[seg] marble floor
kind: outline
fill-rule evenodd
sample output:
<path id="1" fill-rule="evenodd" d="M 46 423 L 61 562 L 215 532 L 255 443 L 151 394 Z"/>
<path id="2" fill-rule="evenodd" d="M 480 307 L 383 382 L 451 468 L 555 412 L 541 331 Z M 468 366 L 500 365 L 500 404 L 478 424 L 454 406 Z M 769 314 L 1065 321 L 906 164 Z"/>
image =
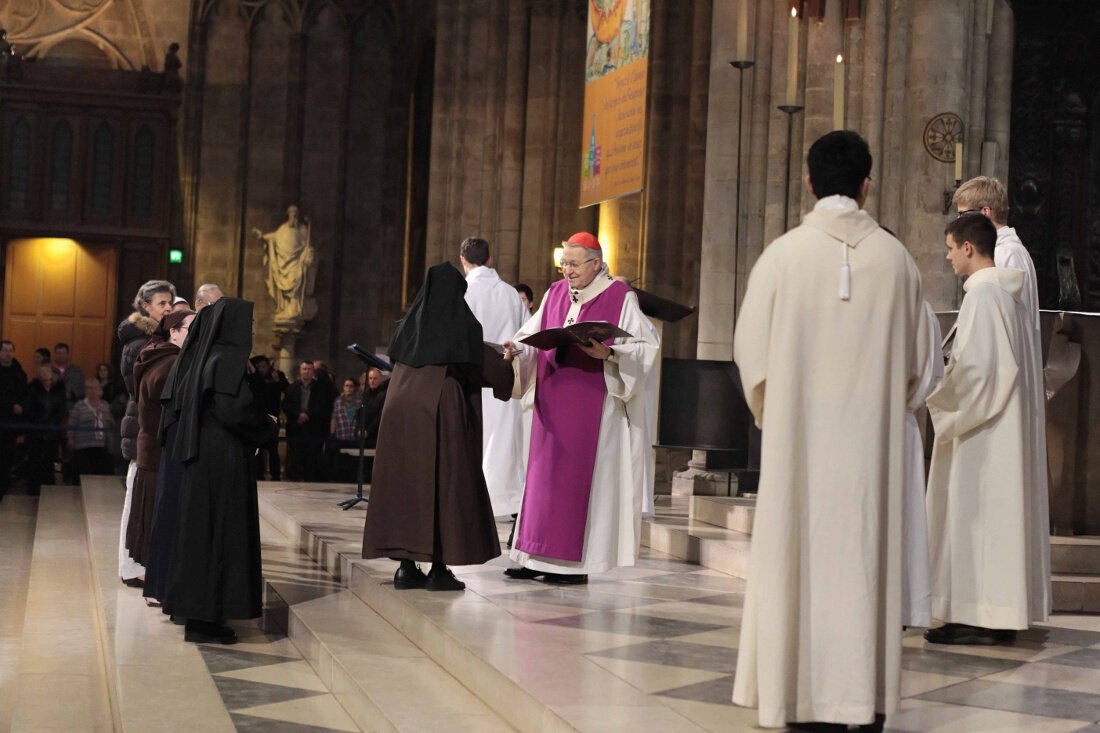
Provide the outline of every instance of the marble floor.
<path id="1" fill-rule="evenodd" d="M 65 715 L 66 702 L 32 706 L 17 693 L 36 633 L 26 620 L 65 611 L 31 607 L 45 597 L 34 589 L 50 587 L 35 575 L 51 545 L 35 539 L 35 526 L 48 520 L 39 514 L 40 499 L 14 494 L 0 504 L 0 731 L 76 730 L 205 731 L 509 730 L 745 731 L 754 729 L 755 713 L 730 704 L 744 586 L 741 579 L 643 548 L 637 565 L 592 578 L 588 586 L 562 588 L 503 578 L 504 557 L 483 566 L 455 569 L 468 588 L 462 593 L 399 592 L 392 588 L 393 562 L 356 560 L 365 509 L 342 512 L 334 503 L 348 494 L 347 487 L 266 483 L 261 486 L 263 553 L 269 600 L 266 620 L 236 624 L 241 643 L 231 646 L 185 644 L 180 629 L 117 581 L 113 555 L 122 490 L 116 479 L 91 479 L 82 491 L 90 564 L 88 597 L 71 601 L 97 604 L 104 642 L 98 652 L 112 691 L 100 706 L 112 708 L 107 723 L 81 726 Z M 903 705 L 887 722 L 888 731 L 1100 731 L 1100 616 L 1060 615 L 1024 634 L 1013 645 L 971 648 L 928 645 L 916 630 L 907 633 L 902 661 Z M 430 700 L 402 676 L 431 681 L 444 692 Z M 358 675 L 354 689 L 338 682 L 337 666 Z M 432 712 L 433 703 L 452 716 Z M 69 602 L 51 595 L 51 605 Z M 503 538 L 511 526 L 498 526 Z"/>

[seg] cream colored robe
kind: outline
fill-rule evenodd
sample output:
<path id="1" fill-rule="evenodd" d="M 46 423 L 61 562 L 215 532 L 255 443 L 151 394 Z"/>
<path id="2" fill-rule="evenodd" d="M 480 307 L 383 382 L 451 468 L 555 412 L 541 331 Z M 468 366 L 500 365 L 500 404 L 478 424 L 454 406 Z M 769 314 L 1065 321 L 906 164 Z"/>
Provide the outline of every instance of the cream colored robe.
<path id="1" fill-rule="evenodd" d="M 1036 486 L 1045 484 L 1045 465 L 1039 461 L 1033 440 L 1035 415 L 1028 398 L 1034 388 L 1027 365 L 1031 317 L 1024 302 L 1025 273 L 1017 269 L 990 267 L 969 276 L 964 286 L 966 294 L 959 312 L 951 357 L 942 384 L 926 400 L 936 431 L 927 497 L 931 558 L 933 615 L 941 620 L 998 629 L 1027 629 L 1029 622 L 1046 620 L 1050 605 L 1049 567 L 1044 565 L 1049 536 L 1044 502 L 1037 501 Z"/>
<path id="2" fill-rule="evenodd" d="M 1024 284 L 1021 296 L 1031 327 L 1027 332 L 1026 371 L 1029 385 L 1026 392 L 1030 410 L 1035 417 L 1031 422 L 1030 448 L 1034 451 L 1032 460 L 1044 469 L 1031 477 L 1031 490 L 1029 494 L 1029 505 L 1037 526 L 1049 528 L 1049 504 L 1046 437 L 1044 363 L 1040 324 L 1036 274 L 1034 264 L 1029 253 L 1012 227 L 998 227 L 994 258 L 996 267 L 1020 269 L 1024 274 Z M 1030 549 L 1036 556 L 1029 562 L 1030 584 L 1037 585 L 1050 585 L 1049 531 L 1045 529 L 1043 540 Z M 1050 612 L 1051 593 L 1048 588 L 1041 600 L 1042 608 L 1032 608 L 1032 618 L 1046 618 Z"/>
<path id="3" fill-rule="evenodd" d="M 758 708 L 761 726 L 780 727 L 790 720 L 861 724 L 871 723 L 875 713 L 896 711 L 900 688 L 903 491 L 905 487 L 905 422 L 908 400 L 915 393 L 926 358 L 927 338 L 919 271 L 903 246 L 849 199 L 849 210 L 815 210 L 806 216 L 802 225 L 776 240 L 763 252 L 752 271 L 734 335 L 734 353 L 750 408 L 763 432 L 761 474 L 733 698 L 736 704 Z M 837 297 L 845 247 L 851 266 L 851 300 Z"/>
<path id="4" fill-rule="evenodd" d="M 915 412 L 924 406 L 926 399 L 943 378 L 944 370 L 939 323 L 932 306 L 925 301 L 924 308 L 928 331 L 928 354 L 917 391 L 910 400 L 906 417 L 906 481 L 904 521 L 905 570 L 902 595 L 903 622 L 907 626 L 928 627 L 932 626 L 930 567 L 926 513 L 926 481 L 924 444 Z"/>
<path id="5" fill-rule="evenodd" d="M 521 402 L 511 400 L 504 402 L 493 398 L 492 389 L 482 389 L 483 448 L 482 465 L 494 515 L 504 517 L 518 513 L 523 484 L 528 442 L 524 441 L 523 408 Z M 465 299 L 471 310 L 482 326 L 484 340 L 498 344 L 511 339 L 527 319 L 528 314 L 516 290 L 502 280 L 493 268 L 478 265 L 466 275 L 467 288 Z"/>

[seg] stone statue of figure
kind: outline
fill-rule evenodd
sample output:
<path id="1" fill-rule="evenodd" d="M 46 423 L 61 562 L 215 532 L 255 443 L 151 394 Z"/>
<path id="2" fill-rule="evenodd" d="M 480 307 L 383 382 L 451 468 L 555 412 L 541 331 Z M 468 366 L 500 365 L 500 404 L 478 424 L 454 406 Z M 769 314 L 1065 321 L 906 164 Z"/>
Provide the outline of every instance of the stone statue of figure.
<path id="1" fill-rule="evenodd" d="M 299 220 L 299 208 L 292 204 L 287 210 L 287 220 L 274 231 L 266 234 L 254 227 L 253 231 L 264 247 L 265 282 L 270 296 L 275 301 L 274 330 L 278 333 L 298 334 L 304 324 L 312 319 L 317 311 L 317 305 L 313 295 L 316 277 L 316 253 L 310 242 L 310 225 L 308 219 Z"/>
<path id="2" fill-rule="evenodd" d="M 182 90 L 183 85 L 180 71 L 182 67 L 182 63 L 177 55 L 180 47 L 178 43 L 173 42 L 170 45 L 164 59 L 163 82 L 164 89 L 170 92 L 178 92 Z"/>

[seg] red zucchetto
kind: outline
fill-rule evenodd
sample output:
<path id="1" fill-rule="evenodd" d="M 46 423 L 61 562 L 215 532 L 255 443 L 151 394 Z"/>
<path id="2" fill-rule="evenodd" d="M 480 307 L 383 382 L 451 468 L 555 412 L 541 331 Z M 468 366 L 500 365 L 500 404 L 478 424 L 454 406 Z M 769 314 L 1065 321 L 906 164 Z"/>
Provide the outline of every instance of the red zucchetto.
<path id="1" fill-rule="evenodd" d="M 572 235 L 565 243 L 566 245 L 579 246 L 589 249 L 596 250 L 600 250 L 601 246 L 598 240 L 593 234 L 586 232 L 579 232 Z"/>

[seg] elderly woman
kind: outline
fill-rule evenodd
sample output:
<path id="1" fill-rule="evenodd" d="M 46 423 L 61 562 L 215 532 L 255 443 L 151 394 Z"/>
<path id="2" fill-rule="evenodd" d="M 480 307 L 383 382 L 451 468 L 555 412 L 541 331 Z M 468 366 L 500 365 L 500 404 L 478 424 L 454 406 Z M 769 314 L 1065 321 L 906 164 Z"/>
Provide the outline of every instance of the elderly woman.
<path id="1" fill-rule="evenodd" d="M 162 436 L 175 428 L 174 440 L 164 446 L 185 466 L 179 502 L 178 526 L 163 604 L 166 613 L 186 619 L 185 640 L 196 643 L 213 642 L 235 643 L 235 632 L 224 623 L 228 619 L 255 618 L 261 616 L 262 584 L 258 507 L 254 452 L 277 432 L 277 422 L 259 408 L 246 378 L 246 366 L 252 345 L 253 303 L 243 300 L 225 297 L 203 309 L 191 324 L 189 336 L 169 378 L 163 396 Z"/>
<path id="2" fill-rule="evenodd" d="M 85 384 L 85 397 L 73 405 L 70 411 L 68 434 L 68 444 L 73 453 L 74 468 L 78 475 L 109 475 L 113 473 L 113 459 L 108 451 L 110 444 L 110 435 L 116 426 L 107 402 L 102 397 L 101 383 L 96 379 L 86 379 Z"/>

